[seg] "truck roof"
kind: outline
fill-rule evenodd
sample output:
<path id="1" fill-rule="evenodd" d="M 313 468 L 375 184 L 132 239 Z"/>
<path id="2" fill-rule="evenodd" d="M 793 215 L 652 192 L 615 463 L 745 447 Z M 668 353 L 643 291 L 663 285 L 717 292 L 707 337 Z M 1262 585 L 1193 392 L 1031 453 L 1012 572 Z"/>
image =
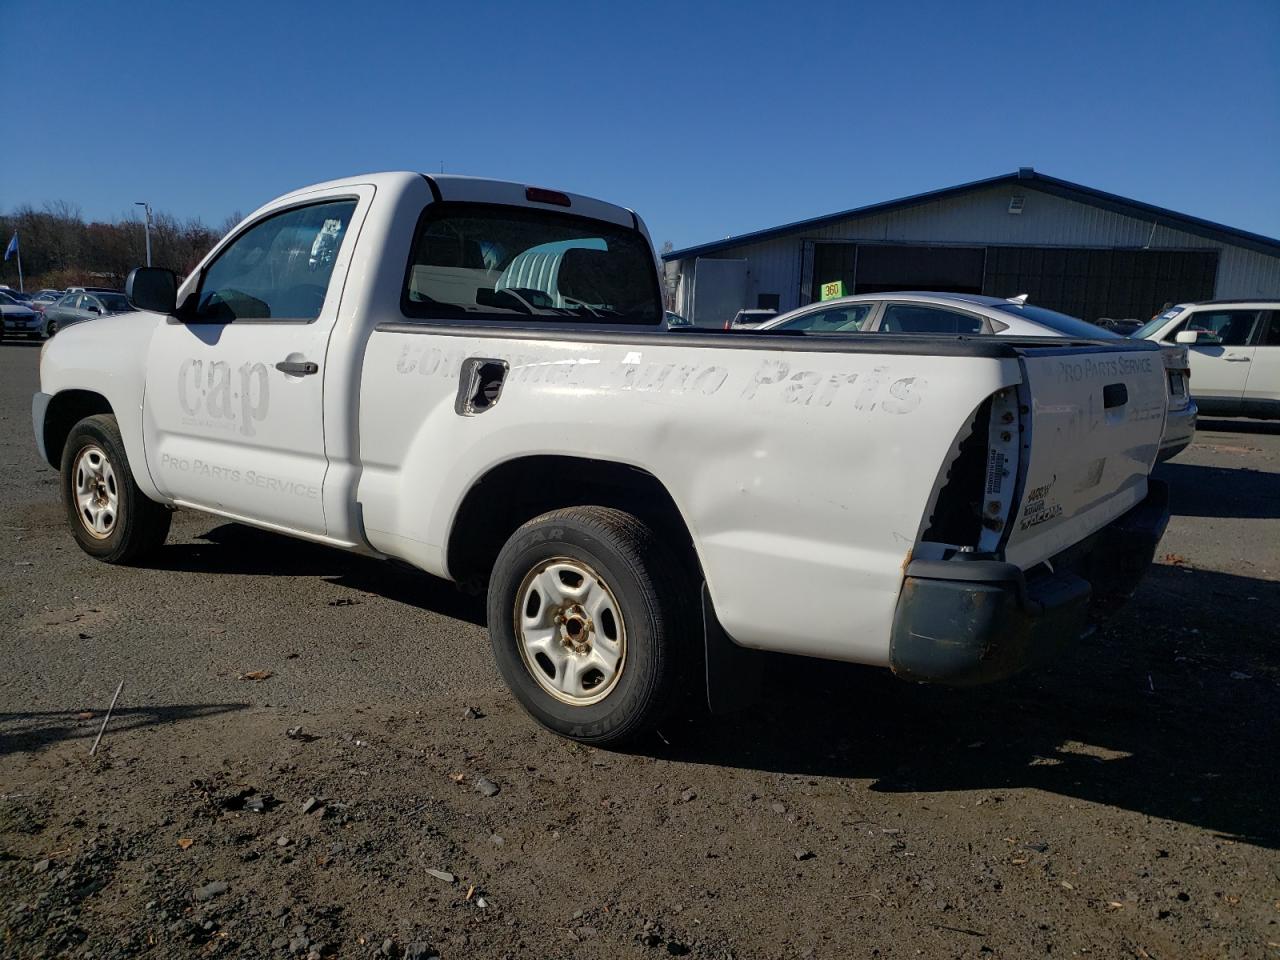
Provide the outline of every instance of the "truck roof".
<path id="1" fill-rule="evenodd" d="M 543 185 L 451 174 L 427 174 L 408 171 L 390 171 L 357 175 L 310 185 L 290 192 L 272 201 L 268 206 L 299 198 L 316 191 L 365 184 L 397 195 L 425 181 L 431 186 L 433 194 L 443 201 L 497 203 L 589 217 L 627 227 L 644 228 L 632 210 L 601 200 Z M 531 187 L 549 189 L 566 196 L 569 201 L 569 207 L 530 200 L 525 193 Z"/>

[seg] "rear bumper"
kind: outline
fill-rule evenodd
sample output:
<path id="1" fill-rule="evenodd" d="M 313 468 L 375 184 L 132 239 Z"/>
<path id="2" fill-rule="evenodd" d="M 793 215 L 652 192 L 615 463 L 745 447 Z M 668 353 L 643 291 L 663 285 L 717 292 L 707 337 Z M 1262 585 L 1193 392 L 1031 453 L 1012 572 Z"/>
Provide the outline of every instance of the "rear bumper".
<path id="1" fill-rule="evenodd" d="M 1150 479 L 1147 499 L 1102 530 L 1052 559 L 1053 571 L 1028 575 L 1012 564 L 986 560 L 915 561 L 909 565 L 895 615 L 890 658 L 893 671 L 904 679 L 963 686 L 995 681 L 1011 675 L 1093 631 L 1090 613 L 1111 608 L 1131 596 L 1150 564 L 1169 517 L 1167 487 L 1160 481 Z"/>
<path id="2" fill-rule="evenodd" d="M 1184 450 L 1193 441 L 1199 410 L 1193 399 L 1183 410 L 1172 411 L 1167 415 L 1166 424 L 1156 462 L 1164 462 L 1176 456 Z"/>

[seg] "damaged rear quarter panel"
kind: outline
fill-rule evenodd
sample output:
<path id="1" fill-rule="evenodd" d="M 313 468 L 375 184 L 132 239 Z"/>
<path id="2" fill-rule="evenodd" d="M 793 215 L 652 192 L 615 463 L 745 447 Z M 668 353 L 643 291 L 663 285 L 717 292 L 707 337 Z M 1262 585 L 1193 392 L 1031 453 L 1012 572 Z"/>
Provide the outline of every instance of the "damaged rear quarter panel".
<path id="1" fill-rule="evenodd" d="M 902 578 L 901 559 L 914 543 L 941 464 L 969 412 L 987 395 L 1018 377 L 1016 361 L 971 357 L 750 350 L 660 342 L 640 336 L 637 344 L 433 335 L 427 327 L 423 333 L 377 332 L 370 339 L 362 372 L 360 500 L 368 538 L 376 548 L 444 576 L 449 527 L 466 492 L 487 470 L 516 457 L 545 454 L 584 457 L 633 465 L 652 473 L 666 486 L 691 531 L 719 617 L 732 638 L 746 646 L 876 664 L 887 664 L 890 627 Z M 454 408 L 461 364 L 473 355 L 504 360 L 510 368 L 500 401 L 480 417 L 459 417 Z"/>

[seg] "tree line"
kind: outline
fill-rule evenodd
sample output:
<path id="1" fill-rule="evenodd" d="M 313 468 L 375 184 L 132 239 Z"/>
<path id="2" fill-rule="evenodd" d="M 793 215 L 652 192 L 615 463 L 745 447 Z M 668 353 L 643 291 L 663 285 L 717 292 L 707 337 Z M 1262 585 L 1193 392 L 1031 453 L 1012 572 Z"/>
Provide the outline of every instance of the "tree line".
<path id="1" fill-rule="evenodd" d="M 26 290 L 30 291 L 46 288 L 63 289 L 71 285 L 121 287 L 131 268 L 147 263 L 143 220 L 123 218 L 114 222 L 86 221 L 79 207 L 64 201 L 51 203 L 38 210 L 29 205 L 20 206 L 7 215 L 0 215 L 0 244 L 6 245 L 17 230 Z M 181 277 L 189 273 L 220 238 L 242 219 L 238 211 L 214 229 L 196 217 L 182 222 L 168 213 L 153 212 L 151 232 L 152 265 L 172 269 Z M 18 276 L 16 258 L 0 264 L 0 282 L 18 288 Z"/>

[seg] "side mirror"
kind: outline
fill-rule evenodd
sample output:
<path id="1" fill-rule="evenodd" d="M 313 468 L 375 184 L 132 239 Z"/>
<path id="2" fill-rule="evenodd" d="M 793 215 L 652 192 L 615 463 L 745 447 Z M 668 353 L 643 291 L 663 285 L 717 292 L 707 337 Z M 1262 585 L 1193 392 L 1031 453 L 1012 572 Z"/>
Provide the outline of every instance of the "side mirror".
<path id="1" fill-rule="evenodd" d="M 1192 345 L 1196 344 L 1199 339 L 1199 331 L 1193 330 L 1182 330 L 1177 333 L 1175 337 L 1175 342 L 1179 344 Z"/>
<path id="2" fill-rule="evenodd" d="M 137 267 L 130 272 L 125 285 L 125 294 L 130 303 L 135 309 L 167 314 L 175 313 L 178 282 L 176 274 L 169 269 L 149 267 Z"/>

